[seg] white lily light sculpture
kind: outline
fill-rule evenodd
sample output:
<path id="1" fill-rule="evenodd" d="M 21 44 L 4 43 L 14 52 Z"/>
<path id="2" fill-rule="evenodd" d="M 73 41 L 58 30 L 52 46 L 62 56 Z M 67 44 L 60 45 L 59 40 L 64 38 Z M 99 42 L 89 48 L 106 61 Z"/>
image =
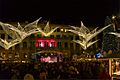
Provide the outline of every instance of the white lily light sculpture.
<path id="1" fill-rule="evenodd" d="M 0 46 L 1 46 L 7 50 L 11 47 L 21 42 L 21 38 L 20 38 L 19 34 L 18 34 L 15 32 L 11 30 L 9 33 L 10 33 L 10 35 L 11 39 L 8 41 L 1 38 L 0 39 Z M 12 37 L 11 38 L 11 36 L 12 36 Z"/>
<path id="2" fill-rule="evenodd" d="M 43 35 L 47 37 L 48 36 L 52 34 L 57 28 L 60 28 L 58 27 L 57 27 L 51 30 L 49 24 L 49 20 L 44 28 L 44 30 L 43 30 L 39 27 L 40 28 L 36 27 L 39 32 Z"/>
<path id="3" fill-rule="evenodd" d="M 16 45 L 17 44 L 18 44 L 22 41 L 18 39 L 12 40 L 9 42 L 0 38 L 0 46 L 1 46 L 7 50 L 11 47 Z"/>
<path id="4" fill-rule="evenodd" d="M 11 25 L 2 23 L 1 21 L 0 24 L 3 28 L 4 31 L 5 29 L 5 32 L 12 38 L 8 41 L 9 40 L 5 40 L 1 38 L 0 39 L 0 46 L 1 46 L 7 50 L 11 47 L 21 42 L 21 38 L 20 38 L 19 34 L 18 34 L 14 31 L 8 28 L 8 26 L 13 26 Z"/>
<path id="5" fill-rule="evenodd" d="M 78 40 L 72 40 L 75 42 L 81 45 L 81 47 L 85 50 L 92 45 L 98 41 L 99 40 L 92 41 L 94 42 L 91 41 L 87 42 L 83 40 L 84 41 Z"/>
<path id="6" fill-rule="evenodd" d="M 21 40 L 25 39 L 26 37 L 30 35 L 38 32 L 38 30 L 36 29 L 38 22 L 41 18 L 40 18 L 35 21 L 26 25 L 24 28 L 18 23 L 18 26 L 17 27 L 11 26 L 5 27 L 8 28 L 18 33 L 21 38 Z M 5 28 L 4 30 L 6 30 Z M 8 34 L 8 31 L 7 32 Z"/>
<path id="7" fill-rule="evenodd" d="M 85 27 L 83 23 L 81 21 L 81 27 L 80 28 L 78 27 L 70 26 L 75 30 L 67 30 L 76 34 L 77 34 L 77 35 L 82 37 L 82 40 L 76 40 L 78 41 L 75 40 L 73 41 L 80 44 L 85 51 L 89 46 L 90 46 L 98 41 L 98 40 L 91 42 L 90 40 L 93 38 L 105 29 L 109 27 L 111 25 L 106 26 L 103 28 L 97 31 L 97 29 L 98 27 L 91 31 L 86 27 Z"/>
<path id="8" fill-rule="evenodd" d="M 21 27 L 19 23 L 18 22 L 18 27 L 14 27 L 14 26 L 9 24 L 0 22 L 0 24 L 5 32 L 9 35 L 12 39 L 8 41 L 6 40 L 4 40 L 0 38 L 0 46 L 1 46 L 6 49 L 8 49 L 13 46 L 16 46 L 14 45 L 21 43 L 19 42 L 23 42 L 21 41 L 26 38 L 28 36 L 34 33 L 37 33 L 38 31 L 36 28 L 38 22 L 40 18 L 39 19 L 27 25 L 23 28 Z"/>

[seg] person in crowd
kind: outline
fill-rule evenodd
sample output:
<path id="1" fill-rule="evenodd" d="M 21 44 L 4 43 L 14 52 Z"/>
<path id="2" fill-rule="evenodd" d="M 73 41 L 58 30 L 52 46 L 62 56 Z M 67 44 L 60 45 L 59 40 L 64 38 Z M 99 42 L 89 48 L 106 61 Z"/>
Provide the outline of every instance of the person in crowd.
<path id="1" fill-rule="evenodd" d="M 24 80 L 34 80 L 34 78 L 32 74 L 27 74 L 24 76 Z"/>
<path id="2" fill-rule="evenodd" d="M 107 70 L 108 69 L 102 68 L 101 68 L 98 78 L 101 80 L 112 80 Z"/>
<path id="3" fill-rule="evenodd" d="M 47 69 L 41 69 L 40 72 L 40 80 L 46 80 L 47 78 L 47 74 L 48 74 L 46 70 Z"/>

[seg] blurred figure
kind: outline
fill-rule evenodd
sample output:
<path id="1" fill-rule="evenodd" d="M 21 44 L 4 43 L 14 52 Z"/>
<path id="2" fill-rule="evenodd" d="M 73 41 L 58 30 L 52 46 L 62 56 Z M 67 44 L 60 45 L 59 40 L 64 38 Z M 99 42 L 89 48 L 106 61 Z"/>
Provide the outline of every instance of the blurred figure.
<path id="1" fill-rule="evenodd" d="M 40 80 L 46 80 L 47 78 L 47 71 L 44 69 L 43 68 L 40 72 Z"/>
<path id="2" fill-rule="evenodd" d="M 24 80 L 34 80 L 34 78 L 31 74 L 27 74 L 24 76 Z"/>
<path id="3" fill-rule="evenodd" d="M 102 80 L 112 80 L 108 72 L 105 68 L 102 68 L 100 71 L 99 75 L 98 76 L 99 79 Z"/>

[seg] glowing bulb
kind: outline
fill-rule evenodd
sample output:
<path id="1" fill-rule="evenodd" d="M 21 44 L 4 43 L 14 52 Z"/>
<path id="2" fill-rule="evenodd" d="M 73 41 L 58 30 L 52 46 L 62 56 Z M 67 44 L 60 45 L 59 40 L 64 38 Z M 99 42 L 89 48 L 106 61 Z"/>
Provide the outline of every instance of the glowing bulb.
<path id="1" fill-rule="evenodd" d="M 52 44 L 50 42 L 50 47 L 52 47 Z"/>
<path id="2" fill-rule="evenodd" d="M 116 17 L 117 16 L 112 16 L 112 19 L 115 19 Z"/>
<path id="3" fill-rule="evenodd" d="M 44 47 L 44 45 L 42 41 L 40 45 L 42 47 Z"/>
<path id="4" fill-rule="evenodd" d="M 60 30 L 63 31 L 63 29 Z"/>

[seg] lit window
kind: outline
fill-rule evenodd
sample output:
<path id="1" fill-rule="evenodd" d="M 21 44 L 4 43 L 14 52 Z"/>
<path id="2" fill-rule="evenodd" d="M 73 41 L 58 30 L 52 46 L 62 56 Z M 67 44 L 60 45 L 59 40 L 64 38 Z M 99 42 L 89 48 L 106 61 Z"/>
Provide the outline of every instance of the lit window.
<path id="1" fill-rule="evenodd" d="M 67 29 L 65 29 L 65 32 L 67 32 Z"/>
<path id="2" fill-rule="evenodd" d="M 52 43 L 50 43 L 50 47 L 52 47 Z"/>
<path id="3" fill-rule="evenodd" d="M 51 47 L 55 47 L 55 42 L 51 42 L 49 46 Z"/>
<path id="4" fill-rule="evenodd" d="M 39 42 L 40 47 L 44 47 L 44 43 L 43 42 Z"/>
<path id="5" fill-rule="evenodd" d="M 28 56 L 25 52 L 24 54 L 24 58 L 27 58 Z"/>
<path id="6" fill-rule="evenodd" d="M 63 29 L 60 30 L 63 31 Z"/>
<path id="7" fill-rule="evenodd" d="M 19 53 L 15 53 L 15 58 L 18 58 L 19 57 Z"/>

